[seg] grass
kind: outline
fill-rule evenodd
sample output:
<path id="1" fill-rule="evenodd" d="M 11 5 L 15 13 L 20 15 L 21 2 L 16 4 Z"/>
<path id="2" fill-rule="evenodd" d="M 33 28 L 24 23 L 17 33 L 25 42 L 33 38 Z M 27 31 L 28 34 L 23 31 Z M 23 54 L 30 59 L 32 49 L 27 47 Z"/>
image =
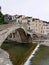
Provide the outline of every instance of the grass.
<path id="1" fill-rule="evenodd" d="M 9 53 L 11 61 L 13 62 L 13 65 L 20 65 L 24 63 L 27 59 L 31 52 L 32 52 L 36 45 L 30 44 L 17 44 L 9 42 L 7 43 L 3 43 L 1 47 L 1 48 L 5 50 Z"/>

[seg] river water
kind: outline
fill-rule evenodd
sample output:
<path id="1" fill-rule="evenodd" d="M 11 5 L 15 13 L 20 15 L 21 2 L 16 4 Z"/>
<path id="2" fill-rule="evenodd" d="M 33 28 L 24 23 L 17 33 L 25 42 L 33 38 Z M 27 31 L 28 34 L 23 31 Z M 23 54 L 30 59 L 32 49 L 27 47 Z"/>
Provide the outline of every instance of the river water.
<path id="1" fill-rule="evenodd" d="M 33 55 L 37 52 L 35 51 L 38 51 L 38 49 L 40 45 L 41 44 L 38 44 L 33 51 L 27 60 L 24 64 L 25 65 L 30 65 L 30 60 L 35 56 Z"/>
<path id="2" fill-rule="evenodd" d="M 49 65 L 49 46 L 39 45 L 37 45 L 30 55 L 24 63 L 23 65 Z M 22 59 L 23 58 L 23 54 L 25 54 L 28 50 L 29 52 L 30 47 L 31 49 L 32 44 L 13 44 L 15 45 L 11 44 L 11 41 L 8 45 L 8 43 L 3 44 L 2 47 L 4 49 L 9 52 L 9 55 L 11 55 L 11 59 L 13 60 L 14 64 L 12 65 L 16 65 L 16 60 L 17 62 L 20 57 Z M 35 45 L 34 43 L 33 45 Z"/>
<path id="3" fill-rule="evenodd" d="M 33 48 L 34 49 L 34 47 L 36 47 L 36 44 L 28 44 L 27 42 L 25 45 L 24 43 L 20 44 L 20 43 L 16 43 L 16 42 L 4 42 L 1 47 L 3 49 L 9 53 L 10 59 L 12 60 L 13 63 L 13 65 L 18 65 L 18 63 L 24 63 L 22 62 L 23 60 L 22 60 L 23 59 L 23 57 L 26 57 L 30 49 L 30 48 Z M 22 61 L 21 60 L 22 60 Z"/>
<path id="4" fill-rule="evenodd" d="M 28 63 L 30 64 L 24 64 L 27 65 L 49 65 L 49 47 L 47 46 L 41 45 L 40 47 L 39 45 L 38 51 L 34 54 L 34 58 L 32 54 L 32 58 L 30 59 Z M 36 48 L 36 50 L 37 50 L 37 49 Z"/>

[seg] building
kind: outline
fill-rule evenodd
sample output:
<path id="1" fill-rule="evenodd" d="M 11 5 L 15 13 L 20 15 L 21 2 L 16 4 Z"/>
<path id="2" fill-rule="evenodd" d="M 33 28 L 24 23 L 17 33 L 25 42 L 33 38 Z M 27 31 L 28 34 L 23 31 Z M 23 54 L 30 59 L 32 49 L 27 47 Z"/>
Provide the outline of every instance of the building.
<path id="1" fill-rule="evenodd" d="M 24 16 L 22 19 L 22 23 L 27 23 L 27 20 Z"/>
<path id="2" fill-rule="evenodd" d="M 38 34 L 42 34 L 42 30 L 43 24 L 42 20 L 41 20 L 34 18 L 32 19 L 33 25 L 33 29 L 34 33 Z"/>
<path id="3" fill-rule="evenodd" d="M 12 23 L 12 16 L 7 14 L 5 14 L 4 17 L 4 21 L 7 23 Z"/>
<path id="4" fill-rule="evenodd" d="M 12 16 L 7 14 L 5 15 L 4 16 L 4 21 L 8 23 L 16 23 L 17 25 L 17 23 L 25 25 L 23 26 L 27 28 L 27 30 L 31 31 L 31 32 L 39 35 L 40 33 L 40 35 L 43 34 L 41 35 L 45 34 L 43 35 L 49 34 L 49 22 L 43 21 L 39 19 L 26 16 L 22 15 L 16 15 Z M 1 11 L 1 6 L 0 9 Z M 21 25 L 20 24 L 20 26 L 21 26 Z"/>
<path id="5" fill-rule="evenodd" d="M 22 21 L 22 15 L 18 15 L 16 18 L 16 23 L 20 23 L 21 25 Z"/>
<path id="6" fill-rule="evenodd" d="M 33 17 L 25 17 L 27 24 L 28 30 L 32 32 L 33 30 L 32 18 Z"/>
<path id="7" fill-rule="evenodd" d="M 46 30 L 47 29 L 46 31 L 48 35 L 49 33 L 49 22 L 47 22 Z"/>
<path id="8" fill-rule="evenodd" d="M 43 23 L 42 34 L 46 35 L 49 34 L 49 22 L 43 21 Z"/>
<path id="9" fill-rule="evenodd" d="M 25 16 L 23 15 L 19 15 L 17 16 L 16 17 L 16 23 L 20 23 L 21 24 L 25 22 L 26 22 Z"/>
<path id="10" fill-rule="evenodd" d="M 15 18 L 16 21 L 15 22 L 20 24 L 24 24 L 25 27 L 27 24 L 27 28 L 26 26 L 27 30 L 28 30 L 36 34 L 41 34 L 39 35 L 43 34 L 41 35 L 45 34 L 44 35 L 49 33 L 49 26 L 48 22 L 40 20 L 40 19 L 29 17 L 28 16 L 26 17 L 23 15 L 16 15 L 13 17 L 13 21 Z"/>

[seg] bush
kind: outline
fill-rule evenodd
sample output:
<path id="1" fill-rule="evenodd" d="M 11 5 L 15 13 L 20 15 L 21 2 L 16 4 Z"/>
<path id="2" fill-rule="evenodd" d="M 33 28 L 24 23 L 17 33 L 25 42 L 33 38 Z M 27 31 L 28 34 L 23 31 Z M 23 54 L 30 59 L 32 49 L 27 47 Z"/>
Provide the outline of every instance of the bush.
<path id="1" fill-rule="evenodd" d="M 4 24 L 4 16 L 0 11 L 0 24 Z"/>

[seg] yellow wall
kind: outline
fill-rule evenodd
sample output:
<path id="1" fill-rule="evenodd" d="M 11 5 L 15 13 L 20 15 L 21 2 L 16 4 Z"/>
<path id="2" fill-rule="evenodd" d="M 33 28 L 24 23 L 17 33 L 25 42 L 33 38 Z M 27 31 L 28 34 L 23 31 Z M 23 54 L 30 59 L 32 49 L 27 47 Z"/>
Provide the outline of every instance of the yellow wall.
<path id="1" fill-rule="evenodd" d="M 33 20 L 34 31 L 35 33 L 40 34 L 42 33 L 43 22 L 40 20 L 35 20 L 34 22 Z"/>

